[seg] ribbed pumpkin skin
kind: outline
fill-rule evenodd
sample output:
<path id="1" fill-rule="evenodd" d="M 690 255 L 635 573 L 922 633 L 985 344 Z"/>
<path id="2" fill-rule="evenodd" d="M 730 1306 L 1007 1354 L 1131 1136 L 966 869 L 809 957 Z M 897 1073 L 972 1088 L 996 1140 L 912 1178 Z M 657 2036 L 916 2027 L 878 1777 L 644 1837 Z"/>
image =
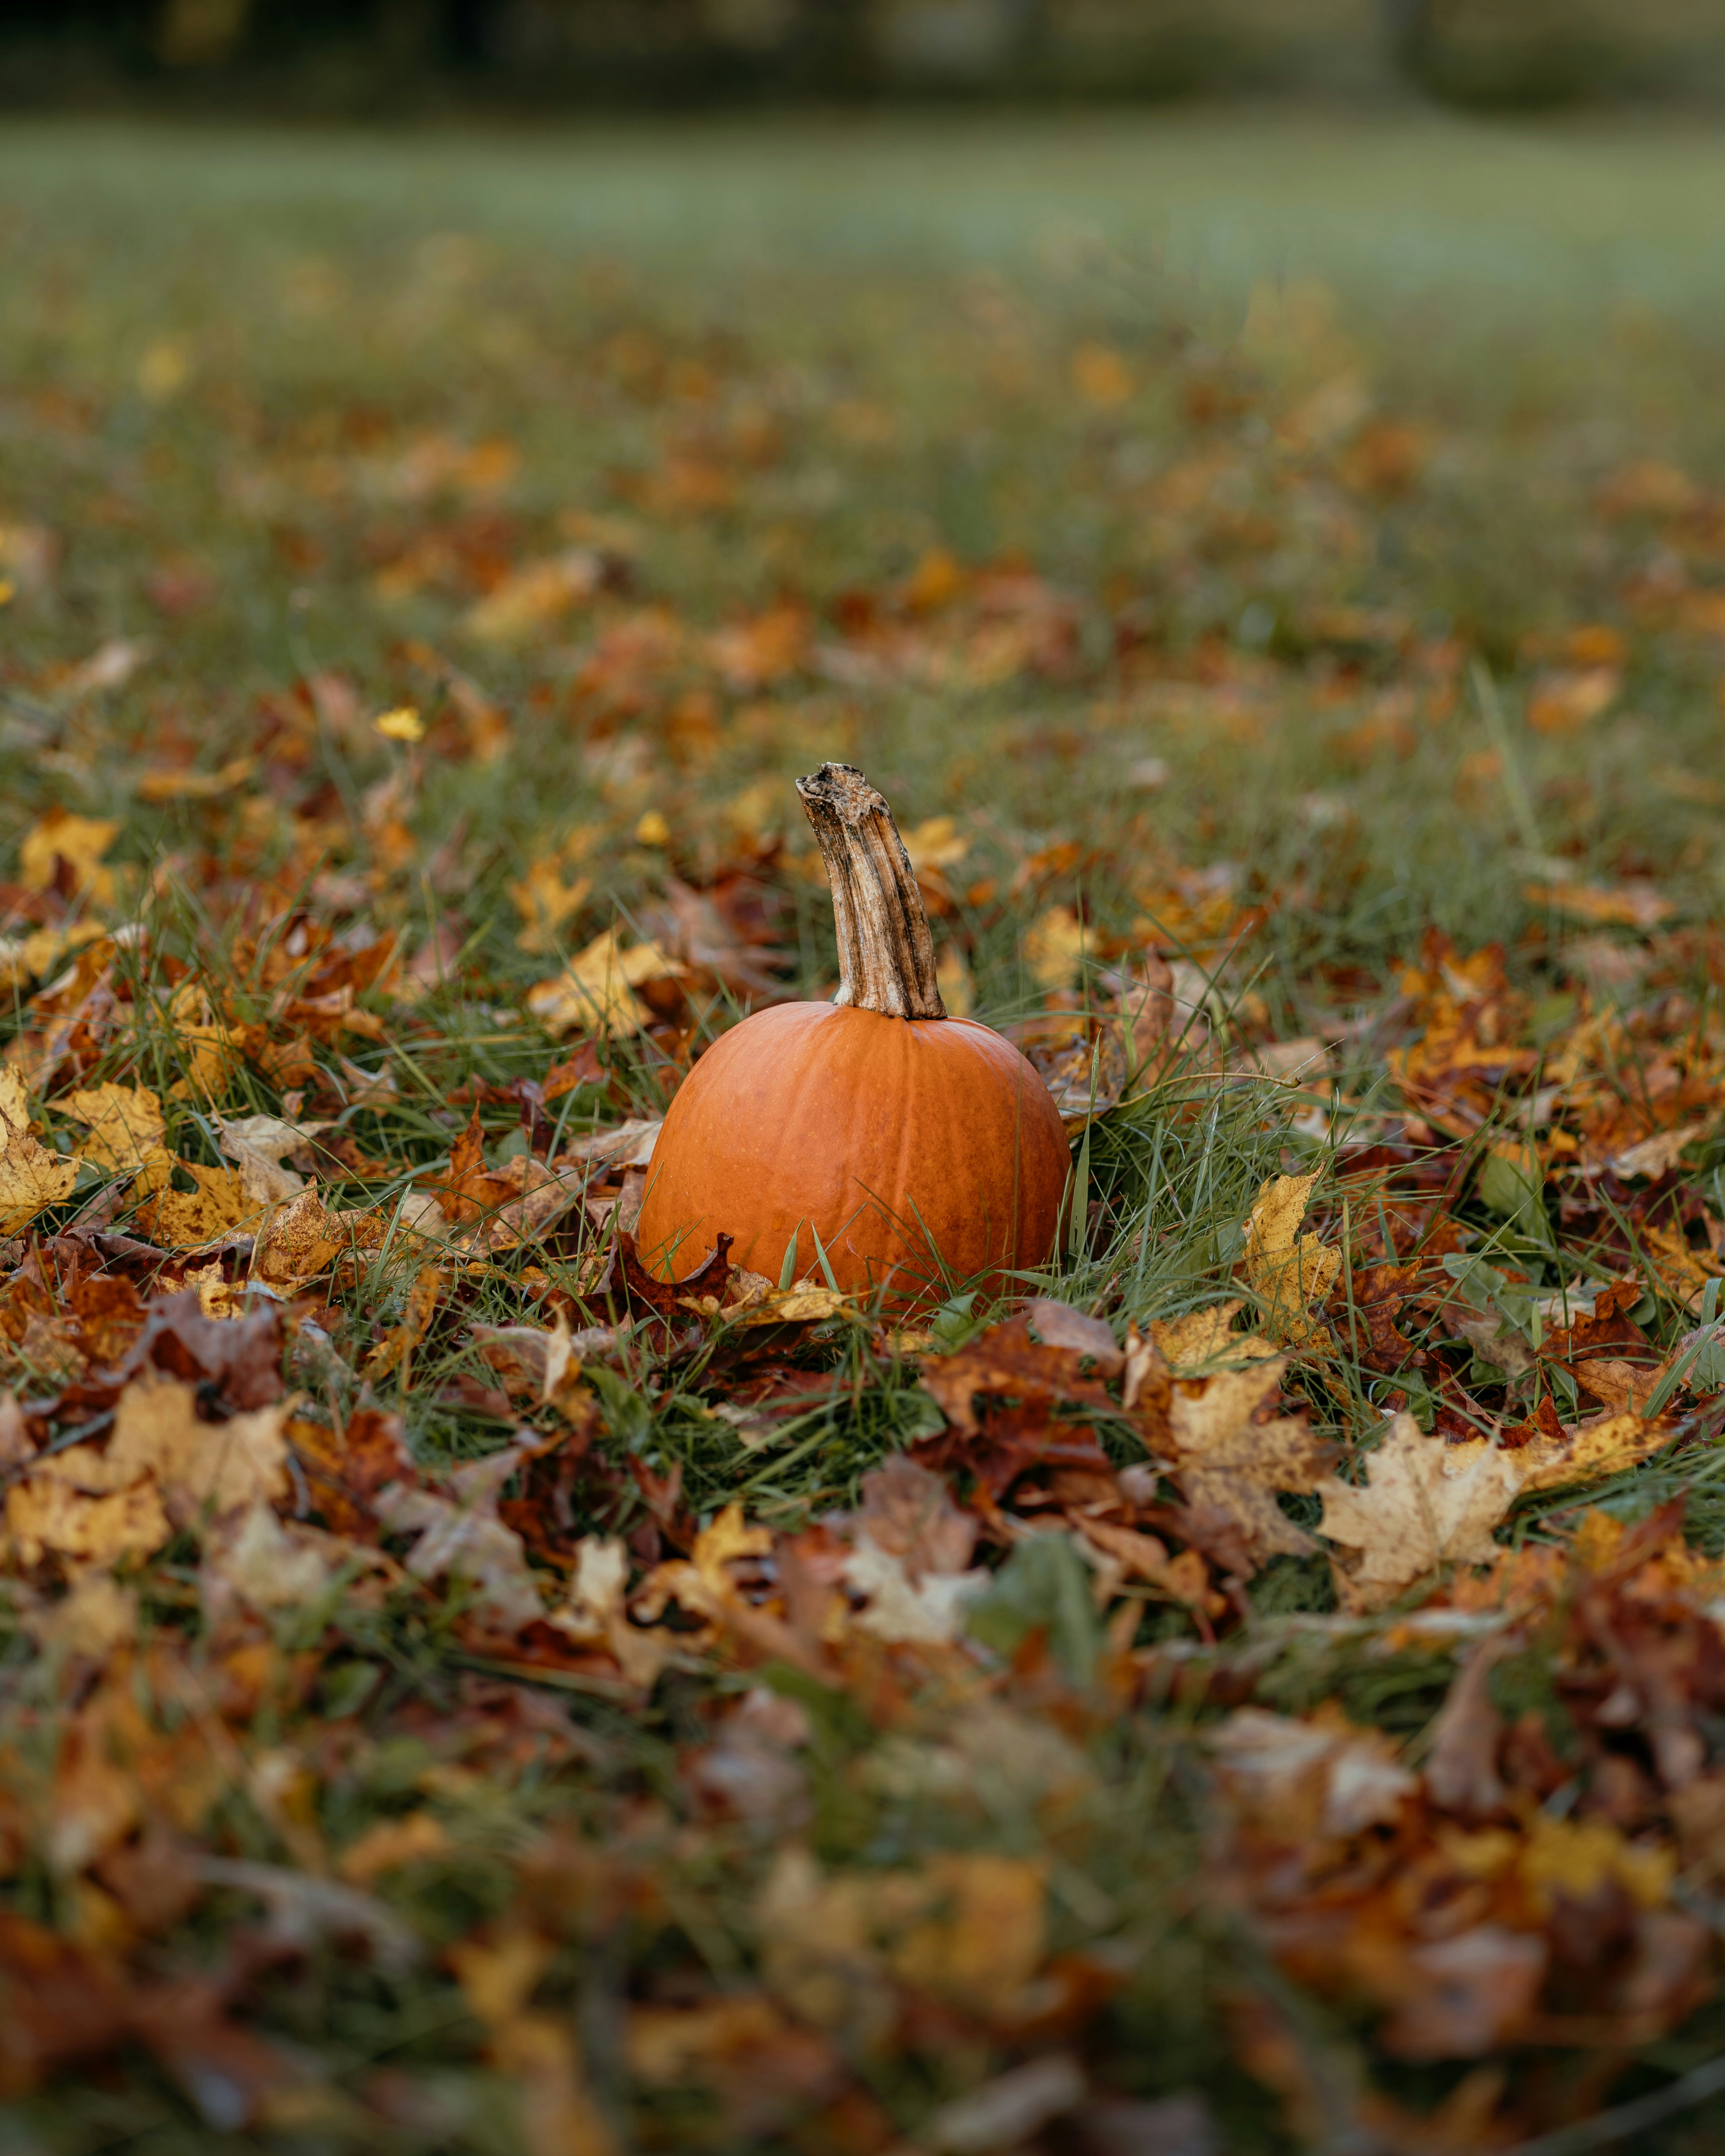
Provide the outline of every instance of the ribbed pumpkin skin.
<path id="1" fill-rule="evenodd" d="M 796 1274 L 821 1276 L 809 1224 L 818 1229 L 839 1286 L 862 1293 L 888 1280 L 892 1302 L 902 1306 L 938 1301 L 944 1291 L 929 1242 L 957 1280 L 1044 1262 L 1054 1249 L 1070 1163 L 1066 1135 L 1045 1086 L 1019 1050 L 996 1032 L 968 1019 L 909 1020 L 831 1004 L 796 1003 L 758 1012 L 713 1044 L 674 1096 L 654 1154 L 636 1236 L 643 1260 L 659 1278 L 686 1277 L 724 1231 L 736 1237 L 731 1262 L 778 1280 L 789 1238 L 801 1221 Z"/>

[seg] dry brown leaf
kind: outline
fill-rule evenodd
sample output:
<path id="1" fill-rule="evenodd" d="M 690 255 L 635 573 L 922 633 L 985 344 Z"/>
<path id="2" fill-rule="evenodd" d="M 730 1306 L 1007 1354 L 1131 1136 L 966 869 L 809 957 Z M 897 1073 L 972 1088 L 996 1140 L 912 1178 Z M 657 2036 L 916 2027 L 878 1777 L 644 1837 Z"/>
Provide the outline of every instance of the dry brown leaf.
<path id="1" fill-rule="evenodd" d="M 1333 1462 L 1334 1449 L 1312 1435 L 1305 1415 L 1276 1414 L 1286 1357 L 1277 1357 L 1239 1371 L 1224 1371 L 1199 1380 L 1178 1380 L 1172 1388 L 1168 1424 L 1181 1481 L 1194 1507 L 1219 1509 L 1239 1525 L 1253 1558 L 1260 1563 L 1272 1553 L 1307 1554 L 1317 1546 L 1287 1517 L 1276 1502 L 1276 1491 L 1301 1492 L 1316 1490 Z"/>
<path id="2" fill-rule="evenodd" d="M 429 1581 L 449 1575 L 476 1589 L 480 1603 L 502 1629 L 511 1633 L 543 1617 L 543 1606 L 520 1537 L 495 1517 L 499 1493 L 527 1455 L 521 1447 L 512 1445 L 457 1470 L 449 1476 L 452 1497 L 393 1482 L 377 1493 L 373 1503 L 377 1519 L 392 1532 L 417 1536 L 405 1567 L 415 1578 Z"/>
<path id="3" fill-rule="evenodd" d="M 287 1202 L 304 1189 L 304 1177 L 282 1165 L 281 1154 L 304 1142 L 305 1135 L 277 1118 L 263 1116 L 231 1120 L 218 1116 L 214 1119 L 220 1149 L 235 1165 L 246 1202 L 259 1209 Z"/>
<path id="4" fill-rule="evenodd" d="M 1345 1606 L 1358 1610 L 1378 1608 L 1443 1563 L 1490 1563 L 1497 1553 L 1492 1532 L 1507 1515 L 1525 1479 L 1515 1455 L 1483 1440 L 1453 1445 L 1424 1434 L 1410 1414 L 1399 1414 L 1382 1444 L 1366 1458 L 1367 1483 L 1355 1487 L 1334 1480 L 1322 1486 L 1322 1533 L 1357 1557 L 1336 1565 L 1337 1584 Z"/>
<path id="5" fill-rule="evenodd" d="M 1315 1235 L 1299 1233 L 1318 1173 L 1299 1177 L 1280 1175 L 1264 1184 L 1246 1225 L 1245 1259 L 1249 1281 L 1263 1303 L 1266 1329 L 1277 1341 L 1298 1344 L 1318 1340 L 1307 1313 L 1309 1306 L 1323 1301 L 1332 1290 L 1340 1270 L 1341 1252 L 1321 1245 Z"/>
<path id="6" fill-rule="evenodd" d="M 106 1082 L 94 1088 L 75 1091 L 54 1105 L 66 1115 L 88 1126 L 90 1133 L 79 1156 L 114 1173 L 132 1173 L 143 1168 L 146 1153 L 162 1147 L 166 1126 L 159 1096 L 150 1089 Z"/>
<path id="7" fill-rule="evenodd" d="M 3 1132 L 3 1144 L 0 1144 L 0 1236 L 15 1235 L 47 1207 L 60 1203 L 69 1195 L 77 1174 L 76 1163 L 50 1152 L 30 1134 L 28 1106 L 23 1073 L 15 1064 L 0 1065 L 0 1132 Z"/>

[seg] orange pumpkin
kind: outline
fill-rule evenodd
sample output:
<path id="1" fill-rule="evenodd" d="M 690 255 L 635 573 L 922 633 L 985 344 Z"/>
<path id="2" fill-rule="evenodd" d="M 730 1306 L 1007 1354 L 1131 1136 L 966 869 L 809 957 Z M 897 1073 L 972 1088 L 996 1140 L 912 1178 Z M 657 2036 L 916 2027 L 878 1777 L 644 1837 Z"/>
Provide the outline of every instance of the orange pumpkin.
<path id="1" fill-rule="evenodd" d="M 1042 1265 L 1055 1247 L 1070 1168 L 1067 1138 L 1045 1084 L 1014 1045 L 982 1024 L 947 1016 L 936 983 L 932 944 L 915 879 L 887 803 L 853 767 L 829 764 L 797 784 L 827 862 L 839 933 L 841 983 L 834 1002 L 783 1004 L 752 1015 L 709 1048 L 674 1097 L 655 1148 L 637 1233 L 642 1258 L 660 1279 L 686 1276 L 722 1231 L 735 1237 L 732 1262 L 778 1280 L 795 1240 L 793 1273 L 820 1278 L 823 1252 L 840 1287 L 863 1293 L 881 1286 L 899 1306 L 934 1302 L 960 1284 L 997 1283 L 1003 1270 Z"/>

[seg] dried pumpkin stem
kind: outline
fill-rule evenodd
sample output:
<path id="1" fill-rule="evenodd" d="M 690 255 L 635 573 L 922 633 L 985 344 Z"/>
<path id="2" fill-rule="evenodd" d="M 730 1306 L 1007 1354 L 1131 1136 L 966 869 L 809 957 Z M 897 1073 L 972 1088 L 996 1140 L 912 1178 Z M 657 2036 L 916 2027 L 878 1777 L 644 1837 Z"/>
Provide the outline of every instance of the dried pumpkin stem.
<path id="1" fill-rule="evenodd" d="M 908 1019 L 943 1019 L 947 1015 L 937 985 L 932 942 L 918 886 L 891 809 L 884 798 L 855 767 L 830 762 L 795 783 L 829 870 L 840 961 L 840 985 L 834 1003 Z"/>

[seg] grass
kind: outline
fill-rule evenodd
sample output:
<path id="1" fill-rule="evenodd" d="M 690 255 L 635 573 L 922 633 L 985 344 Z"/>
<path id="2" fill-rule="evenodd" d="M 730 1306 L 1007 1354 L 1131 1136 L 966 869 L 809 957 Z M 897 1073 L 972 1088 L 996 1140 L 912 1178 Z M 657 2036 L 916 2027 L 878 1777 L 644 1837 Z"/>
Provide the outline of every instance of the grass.
<path id="1" fill-rule="evenodd" d="M 524 999 L 606 926 L 660 933 L 673 885 L 751 891 L 782 986 L 826 993 L 835 967 L 789 779 L 827 757 L 864 765 L 910 829 L 947 815 L 966 840 L 936 931 L 1003 1025 L 1100 1004 L 1122 952 L 1160 944 L 1233 1075 L 1178 1064 L 1096 1122 L 1075 1169 L 1089 1213 L 1036 1286 L 1124 1329 L 1177 1318 L 1230 1293 L 1262 1184 L 1402 1114 L 1389 1051 L 1406 1041 L 1421 937 L 1502 943 L 1527 1040 L 1557 1057 L 1584 1009 L 1630 1011 L 1651 966 L 1697 1038 L 1717 1026 L 1717 144 L 1702 131 L 1427 116 L 942 120 L 480 136 L 177 135 L 12 126 L 0 147 L 0 843 L 30 912 L 27 837 L 55 808 L 116 824 L 114 881 L 50 895 L 112 919 L 148 914 L 128 1021 L 80 1065 L 168 1096 L 187 1066 L 187 981 L 284 1045 L 283 1002 L 340 946 L 296 949 L 300 914 L 432 951 L 416 999 L 362 988 L 355 1028 L 312 1040 L 303 1086 L 253 1054 L 170 1109 L 188 1167 L 220 1164 L 216 1116 L 288 1113 L 305 1086 L 370 1168 L 329 1172 L 331 1196 L 387 1224 L 293 1364 L 310 1411 L 398 1413 L 429 1470 L 493 1453 L 516 1425 L 472 1400 L 490 1378 L 470 1328 L 538 1322 L 524 1260 L 580 1278 L 567 1252 L 518 1252 L 466 1279 L 460 1317 L 381 1373 L 367 1355 L 402 1317 L 418 1260 L 398 1210 L 444 1165 L 476 1089 L 489 1166 L 522 1151 L 516 1099 L 557 1053 Z M 245 2007 L 316 2064 L 318 2099 L 235 2116 L 143 2058 L 19 2096 L 18 2155 L 372 2147 L 546 2153 L 521 2087 L 551 2087 L 459 1973 L 553 1909 L 542 1982 L 641 2147 L 857 2148 L 914 2133 L 1014 2054 L 937 2015 L 903 2041 L 863 2047 L 850 2110 L 706 2103 L 619 2065 L 625 2009 L 732 1995 L 763 1953 L 759 1897 L 786 1828 L 691 1798 L 685 1763 L 747 1684 L 740 1670 L 673 1669 L 649 1706 L 567 1674 L 500 1706 L 444 1599 L 358 1593 L 282 1619 L 283 1691 L 249 1727 L 259 1753 L 297 1747 L 329 1849 L 424 1799 L 446 1836 L 386 1899 L 420 1943 L 412 1966 L 343 1954 L 261 1958 Z M 1178 1692 L 1070 1739 L 1017 1697 L 904 1702 L 886 1716 L 783 1665 L 764 1680 L 808 1724 L 803 1825 L 831 1873 L 910 1871 L 955 1848 L 1044 1866 L 1055 1951 L 1131 1971 L 1086 2039 L 1098 2086 L 1154 2095 L 1199 2086 L 1235 2147 L 1337 2146 L 1238 2072 L 1230 1987 L 1285 1979 L 1193 1887 L 1201 1802 Z M 788 1532 L 856 1502 L 862 1476 L 939 1424 L 914 1367 L 865 1320 L 840 1321 L 807 1406 L 757 1446 L 713 1412 L 722 1341 L 667 1365 L 639 1342 L 592 1374 L 603 1472 L 572 1498 L 572 1531 L 649 1523 L 629 1465 Z M 1145 1618 L 1168 1641 L 1260 1702 L 1426 1741 L 1455 1668 L 1337 1621 L 1328 1568 L 1281 1558 L 1250 1587 L 1252 1623 L 1219 1647 L 1173 1609 Z M 551 1103 L 552 1147 L 664 1104 L 657 1072 L 747 998 L 724 972 Z M 1014 1555 L 977 1633 L 1009 1659 L 1034 1634 L 1073 1680 L 1101 1665 L 1099 1624 L 1061 1558 Z M 1489 1200 L 1470 1153 L 1454 1199 L 1471 1255 L 1558 1290 L 1588 1269 L 1555 1199 Z M 1591 1502 L 1626 1520 L 1689 1496 L 1688 1532 L 1725 1541 L 1714 1451 L 1679 1451 L 1605 1483 Z M 1371 1444 L 1399 1390 L 1357 1351 L 1301 1372 L 1315 1427 L 1349 1449 Z M 1555 730 L 1532 722 L 1566 637 L 1612 631 L 1609 708 Z M 70 1708 L 19 1601 L 6 1709 L 52 1782 L 46 1732 Z M 523 563 L 582 555 L 598 589 L 495 635 L 475 611 Z M 157 1965 L 223 1969 L 254 1905 L 230 1881 L 201 1902 Z M 234 1861 L 278 1863 L 295 1817 L 236 1785 L 203 1838 Z M 1628 916 L 1579 931 L 1553 889 L 1652 886 L 1670 911 L 1656 954 Z M 98 1938 L 85 1888 L 33 1857 L 18 1869 L 13 1906 Z M 151 1621 L 195 1629 L 197 1550 L 185 1537 L 152 1573 Z M 1602 506 L 1627 468 L 1689 475 L 1679 512 Z M 1322 1074 L 1289 1089 L 1242 1060 L 1296 1040 L 1328 1044 Z M 530 949 L 526 880 L 588 889 Z M 1683 1156 L 1697 1202 L 1725 1214 L 1715 1128 Z M 1354 2056 L 1348 2015 L 1304 2005 L 1312 2058 Z M 1681 2069 L 1717 2046 L 1717 2012 L 1645 2055 Z M 1661 1350 L 1695 1322 L 1656 1285 L 1636 1310 Z M 148 647 L 111 687 L 69 670 L 121 642 Z M 1529 1501 L 1522 1540 L 1556 1534 L 1574 1495 Z M 1051 972 L 1049 937 L 1081 915 L 1088 955 Z M 942 1344 L 973 1338 L 993 1313 L 955 1296 Z M 392 742 L 370 720 L 413 705 L 424 745 Z M 1416 2107 L 1440 2092 L 1425 2070 L 1389 2068 Z M 1104 1432 L 1117 1466 L 1143 1445 L 1125 1419 Z M 1514 1127 L 1507 1087 L 1475 1153 Z"/>

